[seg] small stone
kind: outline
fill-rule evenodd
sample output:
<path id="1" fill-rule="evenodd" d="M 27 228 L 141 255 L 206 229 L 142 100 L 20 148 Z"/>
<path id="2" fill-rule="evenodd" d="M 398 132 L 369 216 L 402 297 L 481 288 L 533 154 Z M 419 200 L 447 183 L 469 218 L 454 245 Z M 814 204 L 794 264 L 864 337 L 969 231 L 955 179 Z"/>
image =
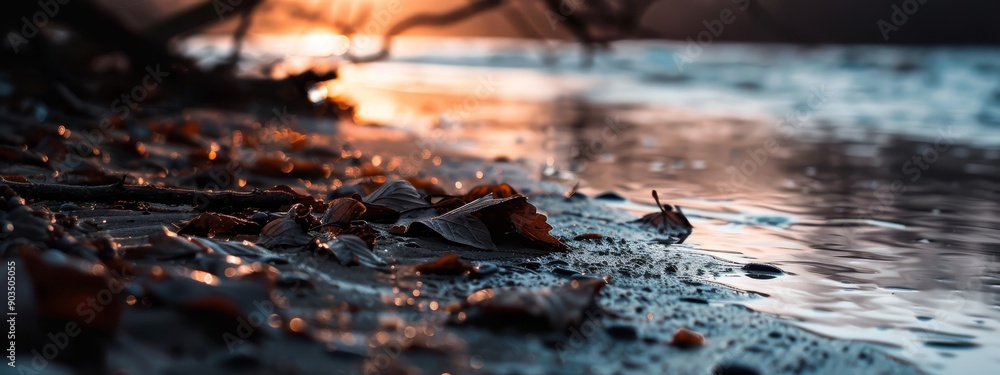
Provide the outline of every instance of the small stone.
<path id="1" fill-rule="evenodd" d="M 703 346 L 708 342 L 702 334 L 692 331 L 682 327 L 675 332 L 672 341 L 672 345 L 682 348 L 691 348 Z"/>
<path id="2" fill-rule="evenodd" d="M 776 266 L 770 264 L 760 263 L 748 263 L 742 267 L 743 270 L 749 272 L 758 272 L 778 274 L 784 274 L 785 272 Z"/>

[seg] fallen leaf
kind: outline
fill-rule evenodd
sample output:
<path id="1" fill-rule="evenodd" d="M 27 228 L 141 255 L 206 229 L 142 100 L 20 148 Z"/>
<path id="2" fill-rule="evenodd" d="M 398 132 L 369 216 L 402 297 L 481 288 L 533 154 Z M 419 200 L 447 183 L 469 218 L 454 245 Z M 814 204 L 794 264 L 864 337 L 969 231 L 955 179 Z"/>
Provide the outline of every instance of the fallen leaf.
<path id="1" fill-rule="evenodd" d="M 177 234 L 198 236 L 211 238 L 220 234 L 232 236 L 242 234 L 256 235 L 260 233 L 262 228 L 258 223 L 237 217 L 213 212 L 205 212 L 194 218 L 178 230 Z"/>
<path id="2" fill-rule="evenodd" d="M 683 243 L 686 238 L 692 233 L 693 227 L 688 220 L 679 207 L 672 206 L 668 204 L 661 205 L 656 191 L 654 189 L 653 196 L 657 204 L 660 208 L 660 212 L 652 213 L 647 215 L 636 221 L 651 225 L 656 228 L 662 233 L 678 238 L 677 243 Z"/>
<path id="3" fill-rule="evenodd" d="M 407 234 L 417 234 L 425 230 L 429 230 L 452 242 L 467 245 L 478 249 L 489 250 L 496 250 L 496 245 L 492 242 L 490 231 L 482 221 L 473 214 L 480 210 L 503 202 L 503 199 L 493 199 L 490 195 L 476 200 L 451 211 L 433 218 L 414 222 L 406 230 Z"/>
<path id="4" fill-rule="evenodd" d="M 366 208 L 363 203 L 351 198 L 337 198 L 329 202 L 327 210 L 322 220 L 322 224 L 327 225 L 336 225 L 341 226 L 349 224 L 353 221 L 359 219 L 365 213 Z"/>
<path id="5" fill-rule="evenodd" d="M 423 200 L 415 188 L 408 182 L 404 180 L 392 180 L 385 183 L 370 194 L 360 199 L 366 205 L 366 211 L 360 218 L 374 221 L 393 222 L 399 217 L 400 213 L 410 210 L 428 207 L 428 203 Z"/>
<path id="6" fill-rule="evenodd" d="M 429 230 L 450 241 L 485 250 L 496 250 L 496 241 L 513 242 L 523 242 L 534 247 L 550 250 L 561 251 L 568 250 L 567 246 L 549 234 L 552 227 L 547 224 L 545 216 L 537 213 L 536 208 L 527 202 L 526 196 L 518 196 L 495 199 L 487 195 L 451 211 L 433 218 L 413 222 L 405 233 L 415 235 Z"/>
<path id="7" fill-rule="evenodd" d="M 596 297 L 604 286 L 609 282 L 605 279 L 586 279 L 584 280 L 573 280 L 561 286 L 526 290 L 505 290 L 483 289 L 472 294 L 452 314 L 452 323 L 480 325 L 501 328 L 513 328 L 527 330 L 560 332 L 583 323 L 584 319 L 593 318 L 601 314 L 594 308 Z"/>
<path id="8" fill-rule="evenodd" d="M 388 181 L 376 190 L 363 198 L 363 202 L 372 205 L 382 206 L 399 212 L 411 209 L 425 207 L 428 205 L 420 196 L 414 187 L 408 182 L 404 180 L 394 180 Z"/>
<path id="9" fill-rule="evenodd" d="M 346 266 L 350 266 L 361 265 L 366 267 L 375 268 L 387 266 L 388 264 L 369 249 L 365 241 L 358 237 L 353 235 L 343 235 L 337 237 L 331 241 L 325 243 L 325 247 L 335 256 L 340 264 Z"/>
<path id="10" fill-rule="evenodd" d="M 493 234 L 493 238 L 499 238 L 510 239 L 509 232 L 503 225 L 508 222 L 513 226 L 514 231 L 527 239 L 529 243 L 535 247 L 553 251 L 567 251 L 569 247 L 548 233 L 553 229 L 547 222 L 547 216 L 537 213 L 536 207 L 527 202 L 527 198 L 523 196 L 514 196 L 499 205 L 483 210 L 479 213 L 479 217 L 485 222 Z M 487 215 L 495 212 L 500 214 L 491 218 Z"/>
<path id="11" fill-rule="evenodd" d="M 262 228 L 257 244 L 265 248 L 273 250 L 294 250 L 307 247 L 316 243 L 316 239 L 307 232 L 307 228 L 312 227 L 312 221 L 311 209 L 301 204 L 296 204 L 289 212 L 287 217 L 285 217 L 273 220 Z"/>

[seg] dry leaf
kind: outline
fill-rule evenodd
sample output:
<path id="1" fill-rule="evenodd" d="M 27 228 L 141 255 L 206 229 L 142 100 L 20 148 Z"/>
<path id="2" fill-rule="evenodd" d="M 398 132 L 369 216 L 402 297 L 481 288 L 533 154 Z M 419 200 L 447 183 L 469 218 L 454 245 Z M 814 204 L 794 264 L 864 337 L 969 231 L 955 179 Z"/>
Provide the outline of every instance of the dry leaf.
<path id="1" fill-rule="evenodd" d="M 307 232 L 307 228 L 313 227 L 312 217 L 310 208 L 301 204 L 297 204 L 289 210 L 288 217 L 276 219 L 268 223 L 261 231 L 257 244 L 263 247 L 273 250 L 294 250 L 310 246 L 316 243 L 316 239 Z"/>
<path id="2" fill-rule="evenodd" d="M 679 207 L 675 207 L 668 204 L 661 205 L 656 191 L 654 189 L 653 196 L 657 204 L 661 211 L 646 215 L 637 221 L 639 222 L 652 225 L 662 233 L 678 238 L 677 243 L 683 243 L 686 238 L 692 233 L 693 227 L 688 220 Z"/>
<path id="3" fill-rule="evenodd" d="M 567 246 L 549 234 L 552 227 L 547 224 L 545 216 L 537 213 L 535 207 L 528 203 L 525 196 L 514 196 L 495 200 L 490 196 L 485 196 L 437 217 L 413 222 L 405 233 L 414 235 L 429 230 L 441 236 L 447 240 L 485 250 L 496 250 L 496 241 L 521 242 L 531 246 L 548 250 L 561 251 L 568 250 Z"/>
<path id="4" fill-rule="evenodd" d="M 387 266 L 386 262 L 373 253 L 363 239 L 353 235 L 342 235 L 326 243 L 325 246 L 337 259 L 340 264 L 346 266 L 362 265 L 366 267 L 375 268 Z"/>
<path id="5" fill-rule="evenodd" d="M 408 182 L 404 180 L 394 180 L 388 181 L 376 190 L 362 199 L 366 206 L 381 206 L 392 210 L 398 213 L 404 211 L 428 206 L 414 187 Z"/>
<path id="6" fill-rule="evenodd" d="M 407 234 L 416 234 L 426 229 L 438 234 L 446 240 L 484 250 L 496 250 L 496 245 L 492 242 L 490 231 L 482 221 L 473 214 L 480 210 L 503 202 L 504 200 L 487 196 L 476 200 L 451 211 L 436 217 L 412 223 L 406 231 Z"/>
<path id="7" fill-rule="evenodd" d="M 333 225 L 342 226 L 350 224 L 351 222 L 360 218 L 365 213 L 366 208 L 363 203 L 351 198 L 337 198 L 330 202 L 326 212 L 322 220 L 322 224 L 327 225 Z"/>

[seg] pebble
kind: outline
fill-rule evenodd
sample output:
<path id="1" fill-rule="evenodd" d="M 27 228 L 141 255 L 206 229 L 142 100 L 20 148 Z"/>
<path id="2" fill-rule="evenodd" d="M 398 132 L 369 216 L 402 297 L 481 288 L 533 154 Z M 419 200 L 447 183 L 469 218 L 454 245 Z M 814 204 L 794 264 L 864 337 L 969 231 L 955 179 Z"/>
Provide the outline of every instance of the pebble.
<path id="1" fill-rule="evenodd" d="M 773 265 L 761 263 L 748 263 L 741 268 L 745 271 L 752 272 L 760 272 L 780 274 L 784 274 L 785 272 L 779 268 Z"/>

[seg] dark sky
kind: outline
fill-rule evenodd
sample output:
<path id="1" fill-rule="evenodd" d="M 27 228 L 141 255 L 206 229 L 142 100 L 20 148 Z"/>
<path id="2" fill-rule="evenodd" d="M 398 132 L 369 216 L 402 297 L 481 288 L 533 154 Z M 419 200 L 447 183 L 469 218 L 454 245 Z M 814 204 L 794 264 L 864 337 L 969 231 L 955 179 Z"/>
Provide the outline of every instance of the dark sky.
<path id="1" fill-rule="evenodd" d="M 683 40 L 706 30 L 705 22 L 718 26 L 723 11 L 732 11 L 729 21 L 713 39 L 720 40 L 743 41 L 818 43 L 983 43 L 1000 44 L 1000 1 L 988 0 L 661 0 L 644 16 L 642 24 L 664 38 Z M 352 5 L 356 11 L 361 3 L 369 3 L 374 14 L 383 16 L 373 18 L 371 22 L 391 24 L 418 12 L 438 12 L 477 0 L 397 0 L 401 5 L 396 12 L 390 11 L 389 0 L 266 0 L 269 5 L 255 23 L 257 32 L 297 30 L 307 27 L 321 28 L 337 19 L 346 19 Z M 499 12 L 494 11 L 448 27 L 414 29 L 409 34 L 467 36 L 492 36 L 513 37 L 524 36 Z M 118 11 L 138 27 L 147 24 L 154 14 L 160 14 L 208 0 L 97 0 Z M 547 37 L 566 36 L 559 31 L 552 31 L 540 0 L 508 0 L 507 8 L 515 9 L 533 24 L 538 32 Z M 382 24 L 370 25 L 371 30 L 385 30 Z M 563 0 L 569 2 L 599 0 Z"/>

